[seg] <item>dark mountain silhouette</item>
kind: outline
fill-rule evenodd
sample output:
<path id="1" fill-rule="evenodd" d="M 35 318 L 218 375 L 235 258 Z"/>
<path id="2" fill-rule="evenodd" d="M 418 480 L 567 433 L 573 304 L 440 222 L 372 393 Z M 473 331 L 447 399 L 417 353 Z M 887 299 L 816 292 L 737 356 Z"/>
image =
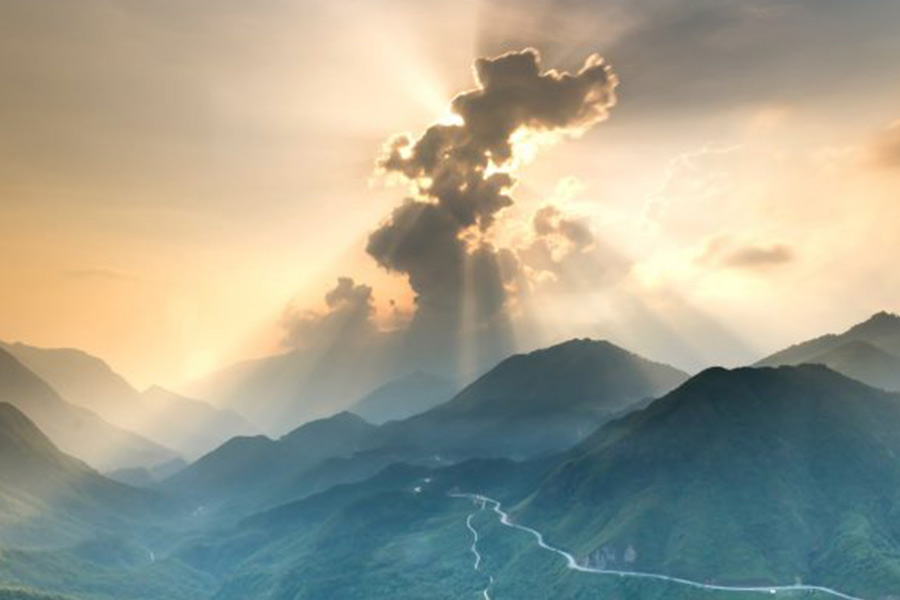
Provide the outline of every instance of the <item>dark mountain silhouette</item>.
<path id="1" fill-rule="evenodd" d="M 794 345 L 759 361 L 756 366 L 774 366 L 806 364 L 823 364 L 843 374 L 871 385 L 892 391 L 900 391 L 900 316 L 885 312 L 881 312 L 840 334 L 829 334 Z"/>

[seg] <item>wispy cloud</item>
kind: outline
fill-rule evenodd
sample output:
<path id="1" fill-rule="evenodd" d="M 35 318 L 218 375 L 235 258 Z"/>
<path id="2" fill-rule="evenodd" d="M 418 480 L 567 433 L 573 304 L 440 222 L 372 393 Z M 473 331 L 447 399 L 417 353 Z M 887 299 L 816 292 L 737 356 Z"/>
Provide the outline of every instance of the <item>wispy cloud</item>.
<path id="1" fill-rule="evenodd" d="M 96 267 L 94 268 L 72 269 L 67 269 L 60 271 L 60 274 L 67 278 L 78 280 L 88 280 L 92 281 L 103 280 L 112 282 L 131 281 L 137 281 L 141 279 L 138 275 L 110 268 Z"/>

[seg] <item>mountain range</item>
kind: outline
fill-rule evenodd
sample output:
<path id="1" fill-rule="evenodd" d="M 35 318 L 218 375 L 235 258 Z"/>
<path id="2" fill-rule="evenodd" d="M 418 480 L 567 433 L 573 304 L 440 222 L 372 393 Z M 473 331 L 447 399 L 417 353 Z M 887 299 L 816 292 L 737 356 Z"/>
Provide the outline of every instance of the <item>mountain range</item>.
<path id="1" fill-rule="evenodd" d="M 223 505 L 232 513 L 247 511 L 244 507 L 270 504 L 284 495 L 302 495 L 304 475 L 326 461 L 353 456 L 377 427 L 350 413 L 344 412 L 332 417 L 307 423 L 276 440 L 263 436 L 233 438 L 217 449 L 161 482 L 159 488 L 174 496 L 211 510 Z"/>
<path id="2" fill-rule="evenodd" d="M 95 413 L 112 424 L 140 435 L 192 459 L 214 448 L 234 436 L 256 433 L 257 429 L 233 411 L 220 409 L 199 400 L 184 397 L 154 385 L 142 394 L 101 359 L 76 349 L 61 348 L 55 349 L 41 348 L 20 343 L 8 344 L 0 342 L 0 348 L 4 349 L 49 385 L 63 398 L 70 402 Z"/>
<path id="3" fill-rule="evenodd" d="M 646 402 L 687 379 L 687 375 L 671 367 L 643 359 L 608 342 L 576 340 L 505 360 L 445 403 L 420 414 L 377 427 L 348 412 L 305 424 L 277 440 L 263 436 L 235 438 L 162 483 L 160 488 L 208 508 L 218 507 L 232 514 L 271 505 L 273 501 L 287 502 L 338 483 L 359 482 L 395 462 L 429 465 L 449 464 L 473 457 L 528 458 L 566 449 L 593 432 L 600 424 Z"/>
<path id="4" fill-rule="evenodd" d="M 719 584 L 756 585 L 803 582 L 828 586 L 870 598 L 900 590 L 900 534 L 896 509 L 900 495 L 900 395 L 884 392 L 847 378 L 819 364 L 777 368 L 709 369 L 644 409 L 607 426 L 561 458 L 558 465 L 516 510 L 517 517 L 545 531 L 549 539 L 575 551 L 582 561 L 607 568 L 654 572 Z"/>
<path id="5" fill-rule="evenodd" d="M 0 349 L 0 401 L 14 405 L 31 419 L 57 444 L 65 451 L 87 462 L 94 467 L 103 470 L 158 464 L 176 458 L 176 453 L 139 435 L 110 424 L 89 410 L 66 401 L 57 392 L 5 350 Z"/>
<path id="6" fill-rule="evenodd" d="M 773 366 L 806 364 L 824 364 L 836 371 L 874 386 L 893 391 L 900 391 L 900 316 L 886 312 L 879 312 L 867 320 L 852 327 L 840 334 L 827 334 L 789 347 L 759 361 L 756 366 Z"/>
<path id="7" fill-rule="evenodd" d="M 332 415 L 335 411 L 346 410 L 377 387 L 402 375 L 396 372 L 383 348 L 375 347 L 362 347 L 337 351 L 314 352 L 304 347 L 273 356 L 239 362 L 212 373 L 186 386 L 185 390 L 188 395 L 204 399 L 219 407 L 231 409 L 251 420 L 260 431 L 274 437 L 283 435 L 303 423 Z"/>
<path id="8" fill-rule="evenodd" d="M 128 521 L 162 513 L 167 503 L 162 497 L 117 483 L 105 478 L 82 462 L 61 452 L 20 410 L 8 403 L 0 403 L 0 503 L 4 507 L 0 514 L 0 545 L 14 545 L 18 547 L 37 547 L 54 546 L 96 536 L 98 532 L 106 532 L 123 527 Z"/>
<path id="9" fill-rule="evenodd" d="M 575 340 L 506 359 L 441 404 L 398 403 L 409 415 L 377 424 L 346 411 L 311 421 L 279 437 L 237 436 L 144 491 L 110 481 L 79 460 L 64 455 L 19 409 L 0 404 L 0 502 L 7 510 L 0 537 L 0 588 L 19 586 L 91 600 L 168 600 L 185 597 L 201 600 L 308 600 L 508 598 L 532 600 L 604 597 L 608 600 L 748 600 L 764 594 L 809 600 L 833 600 L 836 594 L 866 600 L 895 600 L 900 590 L 900 395 L 864 382 L 860 373 L 841 373 L 817 359 L 825 353 L 855 356 L 855 369 L 891 354 L 895 317 L 883 313 L 838 336 L 824 336 L 769 358 L 799 365 L 707 369 L 693 377 L 603 341 Z M 433 389 L 415 377 L 396 380 L 360 397 L 394 401 L 406 386 Z M 492 501 L 474 501 L 469 494 L 480 494 Z"/>
<path id="10" fill-rule="evenodd" d="M 607 342 L 582 339 L 567 342 L 526 354 L 515 355 L 503 361 L 464 389 L 449 401 L 419 415 L 383 426 L 376 436 L 382 446 L 424 448 L 431 452 L 453 457 L 498 457 L 525 458 L 559 451 L 567 448 L 589 435 L 602 423 L 635 408 L 672 389 L 688 378 L 686 374 L 670 366 L 650 361 Z"/>

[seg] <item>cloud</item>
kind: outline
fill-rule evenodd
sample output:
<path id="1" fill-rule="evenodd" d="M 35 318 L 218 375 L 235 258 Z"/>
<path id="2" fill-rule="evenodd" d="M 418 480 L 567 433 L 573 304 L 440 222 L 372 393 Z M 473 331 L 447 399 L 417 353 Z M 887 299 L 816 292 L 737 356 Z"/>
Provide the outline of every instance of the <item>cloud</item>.
<path id="1" fill-rule="evenodd" d="M 548 58 L 564 58 L 581 49 L 600 45 L 627 85 L 622 117 L 648 117 L 652 126 L 670 122 L 673 116 L 682 121 L 689 115 L 714 116 L 722 108 L 776 100 L 807 105 L 822 98 L 843 98 L 849 89 L 882 89 L 885 73 L 897 74 L 896 57 L 900 51 L 900 38 L 896 34 L 900 4 L 891 0 L 871 0 L 865 4 L 816 0 L 605 0 L 601 2 L 570 0 L 563 4 L 556 0 L 487 0 L 487 16 L 478 46 L 488 53 L 524 42 L 539 46 Z"/>
<path id="2" fill-rule="evenodd" d="M 628 271 L 628 263 L 600 242 L 587 219 L 565 214 L 557 205 L 549 204 L 537 210 L 532 218 L 533 238 L 531 242 L 517 251 L 517 257 L 530 277 L 530 282 L 535 290 L 548 289 L 559 291 L 571 291 L 593 289 L 617 279 Z"/>
<path id="3" fill-rule="evenodd" d="M 711 238 L 705 242 L 703 249 L 697 258 L 697 263 L 715 268 L 738 269 L 759 269 L 782 265 L 791 262 L 795 259 L 795 252 L 789 245 L 778 243 L 763 244 L 738 242 L 726 235 L 720 235 Z"/>
<path id="4" fill-rule="evenodd" d="M 502 327 L 508 298 L 507 285 L 516 278 L 517 258 L 509 248 L 498 248 L 490 237 L 494 223 L 514 201 L 510 193 L 516 182 L 512 172 L 515 161 L 517 136 L 523 133 L 549 134 L 555 137 L 576 136 L 606 118 L 615 101 L 616 76 L 598 55 L 591 55 L 575 74 L 541 70 L 539 52 L 528 49 L 491 58 L 482 58 L 475 62 L 476 88 L 455 96 L 450 107 L 454 122 L 434 124 L 416 139 L 407 134 L 390 139 L 377 166 L 384 174 L 408 181 L 413 187 L 413 196 L 404 200 L 369 238 L 366 251 L 385 269 L 406 276 L 416 296 L 417 311 L 410 326 L 436 333 L 436 328 L 452 338 L 462 327 Z M 583 224 L 574 220 L 553 218 L 555 232 L 580 248 L 590 244 L 593 236 Z"/>
<path id="5" fill-rule="evenodd" d="M 376 164 L 379 175 L 408 186 L 409 191 L 367 239 L 366 252 L 382 268 L 405 277 L 415 297 L 412 314 L 392 306 L 376 322 L 372 288 L 341 277 L 336 287 L 325 295 L 326 311 L 311 311 L 288 307 L 282 320 L 285 346 L 296 348 L 327 348 L 320 356 L 346 355 L 365 345 L 388 364 L 428 370 L 451 376 L 468 376 L 513 351 L 512 324 L 518 300 L 532 289 L 531 277 L 538 275 L 548 281 L 567 282 L 575 271 L 581 279 L 603 271 L 590 256 L 598 244 L 587 220 L 565 214 L 555 205 L 547 205 L 534 216 L 533 232 L 507 242 L 500 232 L 516 218 L 505 210 L 514 204 L 515 168 L 520 164 L 523 136 L 533 136 L 544 144 L 579 135 L 605 118 L 615 102 L 617 79 L 599 55 L 592 55 L 573 74 L 541 69 L 538 51 L 528 49 L 475 62 L 476 88 L 456 96 L 450 104 L 453 119 L 432 125 L 417 137 L 406 134 L 390 138 Z"/>
<path id="6" fill-rule="evenodd" d="M 677 218 L 678 209 L 707 204 L 716 203 L 730 191 L 734 184 L 726 161 L 732 154 L 740 151 L 743 147 L 736 145 L 725 145 L 707 142 L 699 148 L 680 153 L 669 160 L 660 183 L 652 192 L 646 200 L 644 209 L 646 222 L 652 226 L 658 226 L 663 223 Z M 689 219 L 694 221 L 695 215 L 692 210 Z"/>
<path id="7" fill-rule="evenodd" d="M 336 346 L 343 340 L 357 341 L 365 339 L 377 331 L 372 318 L 375 312 L 371 286 L 356 284 L 352 278 L 340 276 L 335 287 L 325 293 L 326 312 L 300 310 L 291 305 L 286 308 L 281 321 L 283 332 L 282 344 L 287 347 L 298 348 L 309 346 L 313 344 Z"/>
<path id="8" fill-rule="evenodd" d="M 875 141 L 872 145 L 871 150 L 871 160 L 875 166 L 890 168 L 895 168 L 900 167 L 900 120 L 889 126 Z"/>
<path id="9" fill-rule="evenodd" d="M 127 281 L 134 281 L 140 279 L 135 275 L 114 269 L 98 267 L 99 268 L 71 269 L 60 271 L 61 274 L 69 278 L 79 280 L 103 280 L 112 282 Z"/>

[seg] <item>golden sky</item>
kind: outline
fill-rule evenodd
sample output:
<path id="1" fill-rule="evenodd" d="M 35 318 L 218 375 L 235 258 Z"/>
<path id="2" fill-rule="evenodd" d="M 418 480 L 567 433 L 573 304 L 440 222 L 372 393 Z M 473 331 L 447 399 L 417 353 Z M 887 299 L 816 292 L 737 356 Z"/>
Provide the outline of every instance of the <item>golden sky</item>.
<path id="1" fill-rule="evenodd" d="M 513 1 L 414 2 L 407 0 L 260 1 L 88 0 L 81 2 L 3 0 L 0 14 L 0 339 L 46 346 L 75 346 L 101 356 L 138 385 L 177 384 L 233 360 L 278 351 L 285 306 L 325 311 L 324 294 L 345 274 L 372 286 L 380 321 L 387 324 L 391 299 L 410 310 L 412 294 L 402 277 L 388 275 L 365 253 L 366 240 L 405 194 L 372 175 L 383 143 L 398 132 L 418 132 L 447 115 L 450 99 L 473 86 L 473 60 L 531 46 L 541 51 L 544 66 L 576 71 L 592 52 L 602 53 L 622 81 L 607 120 L 575 139 L 542 148 L 522 167 L 502 232 L 511 240 L 530 235 L 532 212 L 551 201 L 591 226 L 595 268 L 572 267 L 573 281 L 539 286 L 520 307 L 515 326 L 519 345 L 531 346 L 575 335 L 607 336 L 639 352 L 691 369 L 714 362 L 737 364 L 811 335 L 842 328 L 878 310 L 900 310 L 900 227 L 900 128 L 900 64 L 900 6 L 891 0 L 844 4 L 811 0 L 692 0 L 579 2 Z"/>

